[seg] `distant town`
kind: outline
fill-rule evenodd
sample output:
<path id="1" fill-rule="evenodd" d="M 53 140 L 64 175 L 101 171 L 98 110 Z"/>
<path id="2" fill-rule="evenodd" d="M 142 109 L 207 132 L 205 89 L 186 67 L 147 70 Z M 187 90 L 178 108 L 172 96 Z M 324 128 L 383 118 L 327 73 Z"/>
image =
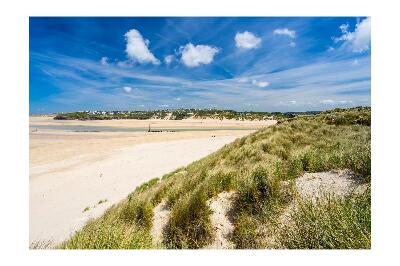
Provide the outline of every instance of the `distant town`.
<path id="1" fill-rule="evenodd" d="M 141 120 L 154 119 L 177 120 L 181 120 L 189 118 L 200 119 L 217 119 L 221 120 L 225 119 L 244 120 L 265 120 L 274 119 L 291 118 L 300 115 L 315 115 L 321 112 L 319 111 L 293 112 L 287 112 L 283 113 L 279 112 L 263 112 L 243 111 L 208 109 L 177 109 L 173 110 L 167 109 L 165 110 L 143 111 L 82 111 L 57 114 L 54 118 L 56 120 L 99 120 L 122 119 L 136 119 Z"/>

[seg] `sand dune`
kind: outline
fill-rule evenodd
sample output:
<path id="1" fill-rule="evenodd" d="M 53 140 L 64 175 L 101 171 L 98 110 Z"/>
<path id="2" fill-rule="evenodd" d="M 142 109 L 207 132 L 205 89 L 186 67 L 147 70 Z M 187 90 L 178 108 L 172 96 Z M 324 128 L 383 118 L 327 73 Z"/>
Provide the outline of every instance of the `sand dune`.
<path id="1" fill-rule="evenodd" d="M 51 240 L 57 243 L 68 237 L 71 233 L 82 226 L 89 218 L 98 216 L 108 207 L 124 198 L 139 185 L 143 182 L 171 171 L 203 157 L 235 139 L 235 137 L 223 137 L 207 138 L 139 144 L 130 148 L 126 148 L 110 152 L 104 159 L 87 161 L 83 164 L 79 163 L 80 158 L 71 159 L 61 163 L 51 163 L 32 168 L 30 183 L 30 241 Z M 99 200 L 107 199 L 107 202 L 98 205 Z M 85 207 L 91 208 L 84 212 Z M 69 167 L 74 164 L 79 166 Z"/>

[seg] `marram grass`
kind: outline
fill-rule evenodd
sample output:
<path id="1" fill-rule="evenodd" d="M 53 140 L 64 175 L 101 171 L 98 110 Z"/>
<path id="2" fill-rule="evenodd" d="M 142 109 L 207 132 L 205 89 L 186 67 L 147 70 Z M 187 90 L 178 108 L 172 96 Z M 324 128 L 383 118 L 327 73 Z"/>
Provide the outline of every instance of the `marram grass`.
<path id="1" fill-rule="evenodd" d="M 135 249 L 158 248 L 202 248 L 213 241 L 214 233 L 210 220 L 211 211 L 206 201 L 222 191 L 236 191 L 238 196 L 234 204 L 234 231 L 231 239 L 237 248 L 279 248 L 310 249 L 371 248 L 370 190 L 361 195 L 350 195 L 345 199 L 329 198 L 315 203 L 304 201 L 291 215 L 287 223 L 276 226 L 283 211 L 292 203 L 295 194 L 294 179 L 306 172 L 315 172 L 339 169 L 350 169 L 362 178 L 363 182 L 368 185 L 371 178 L 371 153 L 370 108 L 340 109 L 322 113 L 315 116 L 307 116 L 280 120 L 277 125 L 259 130 L 224 147 L 218 151 L 185 167 L 165 175 L 160 179 L 154 179 L 140 186 L 125 200 L 107 210 L 104 215 L 89 222 L 68 240 L 58 246 L 58 248 L 85 249 Z M 164 243 L 160 246 L 153 246 L 150 231 L 152 226 L 153 208 L 164 200 L 172 212 L 164 234 Z"/>

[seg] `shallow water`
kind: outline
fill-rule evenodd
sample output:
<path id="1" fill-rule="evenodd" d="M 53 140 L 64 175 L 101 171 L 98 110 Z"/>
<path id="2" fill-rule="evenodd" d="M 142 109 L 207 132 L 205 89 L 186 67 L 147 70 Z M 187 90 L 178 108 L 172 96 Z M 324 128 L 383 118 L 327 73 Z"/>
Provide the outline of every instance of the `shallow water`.
<path id="1" fill-rule="evenodd" d="M 99 126 L 74 125 L 30 125 L 30 130 L 39 129 L 44 129 L 59 130 L 77 132 L 147 132 L 149 127 L 134 127 L 130 128 L 124 127 Z M 211 128 L 213 127 L 207 128 L 190 127 L 168 128 L 161 128 L 155 127 L 150 129 L 153 131 L 171 132 L 197 131 L 205 131 L 228 130 L 248 130 L 259 129 L 255 127 L 245 127 L 247 128 L 239 127 L 223 127 Z"/>

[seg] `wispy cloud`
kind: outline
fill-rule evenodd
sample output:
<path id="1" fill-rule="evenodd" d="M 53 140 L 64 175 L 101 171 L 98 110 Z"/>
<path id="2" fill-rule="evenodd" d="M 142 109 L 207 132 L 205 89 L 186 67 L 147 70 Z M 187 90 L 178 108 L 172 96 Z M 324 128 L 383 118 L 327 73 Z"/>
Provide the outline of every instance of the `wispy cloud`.
<path id="1" fill-rule="evenodd" d="M 62 56 L 48 56 L 32 55 L 38 60 L 51 60 L 54 65 L 45 67 L 46 71 L 56 76 L 69 76 L 69 82 L 54 80 L 54 83 L 63 89 L 64 93 L 51 97 L 54 101 L 72 104 L 72 102 L 83 103 L 89 99 L 105 106 L 124 108 L 136 106 L 140 103 L 146 103 L 146 106 L 153 107 L 168 99 L 169 95 L 177 93 L 176 97 L 171 99 L 171 107 L 183 97 L 191 100 L 186 106 L 208 106 L 213 105 L 227 108 L 238 103 L 241 107 L 243 102 L 254 103 L 254 109 L 262 108 L 267 105 L 272 110 L 280 110 L 283 105 L 279 102 L 286 102 L 297 107 L 318 109 L 327 104 L 323 100 L 332 99 L 334 105 L 369 104 L 369 96 L 364 93 L 346 95 L 344 92 L 370 88 L 369 58 L 360 58 L 358 67 L 354 69 L 351 59 L 335 62 L 313 64 L 268 74 L 256 75 L 250 75 L 246 77 L 207 81 L 202 81 L 149 74 L 141 73 L 127 69 L 122 69 L 114 65 L 105 68 L 93 61 Z M 117 88 L 128 81 L 132 84 L 125 86 L 130 88 L 135 87 L 135 97 L 125 99 L 132 89 L 122 90 L 123 94 L 119 94 Z M 99 78 L 99 80 L 93 80 L 88 73 Z"/>
<path id="2" fill-rule="evenodd" d="M 281 29 L 276 29 L 272 32 L 277 35 L 282 35 L 287 36 L 292 39 L 294 39 L 296 36 L 296 32 L 294 30 L 290 30 L 287 28 L 279 28 Z"/>
<path id="3" fill-rule="evenodd" d="M 295 41 L 294 40 L 296 37 L 296 32 L 287 28 L 278 28 L 280 29 L 276 29 L 272 32 L 276 35 L 280 35 L 288 37 L 290 41 L 289 44 L 290 47 L 295 47 L 296 45 Z"/>

